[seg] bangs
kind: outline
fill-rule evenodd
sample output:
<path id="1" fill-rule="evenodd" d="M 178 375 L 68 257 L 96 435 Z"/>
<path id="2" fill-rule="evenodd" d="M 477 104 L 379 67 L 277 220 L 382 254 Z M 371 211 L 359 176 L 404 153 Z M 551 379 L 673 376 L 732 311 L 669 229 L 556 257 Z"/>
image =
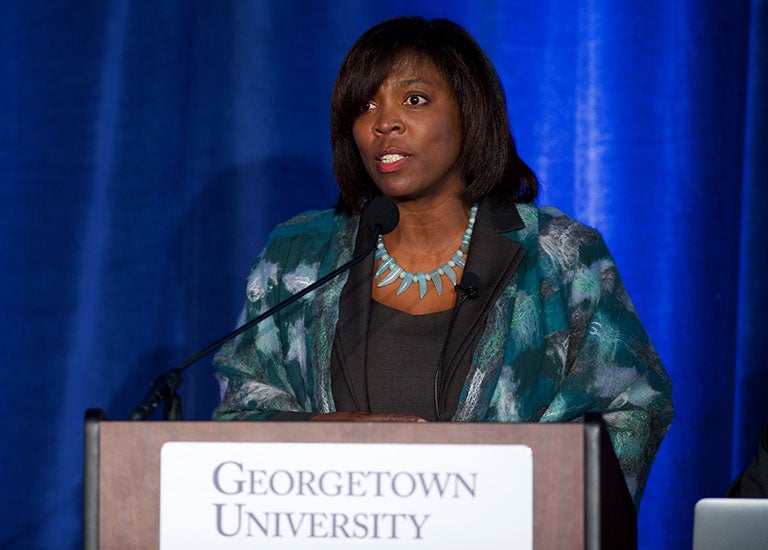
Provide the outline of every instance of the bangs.
<path id="1" fill-rule="evenodd" d="M 364 107 L 366 102 L 370 100 L 389 77 L 403 71 L 421 68 L 425 62 L 432 62 L 430 55 L 424 51 L 420 51 L 411 44 L 402 44 L 398 47 L 376 48 L 361 51 L 359 55 L 347 60 L 339 73 L 336 85 L 338 94 L 339 103 L 337 113 L 342 115 L 345 124 L 352 124 Z"/>

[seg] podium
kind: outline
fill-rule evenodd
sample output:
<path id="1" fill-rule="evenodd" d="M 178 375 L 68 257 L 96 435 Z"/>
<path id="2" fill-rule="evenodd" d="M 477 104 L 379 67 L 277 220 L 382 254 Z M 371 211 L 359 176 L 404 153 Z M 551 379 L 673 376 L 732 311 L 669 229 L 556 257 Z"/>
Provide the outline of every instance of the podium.
<path id="1" fill-rule="evenodd" d="M 140 549 L 159 548 L 160 525 L 161 448 L 168 442 L 337 443 L 489 445 L 524 445 L 531 448 L 533 459 L 533 547 L 537 549 L 562 549 L 636 548 L 637 532 L 636 512 L 602 420 L 596 415 L 589 415 L 583 423 L 552 424 L 504 423 L 419 423 L 319 422 L 109 421 L 100 410 L 88 410 L 85 420 L 84 495 L 84 549 L 101 548 Z"/>

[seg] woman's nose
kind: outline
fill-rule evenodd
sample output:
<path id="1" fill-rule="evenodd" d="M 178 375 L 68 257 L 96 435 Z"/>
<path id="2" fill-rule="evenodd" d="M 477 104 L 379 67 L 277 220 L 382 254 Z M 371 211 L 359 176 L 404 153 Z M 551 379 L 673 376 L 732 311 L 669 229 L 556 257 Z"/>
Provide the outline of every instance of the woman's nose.
<path id="1" fill-rule="evenodd" d="M 402 132 L 404 129 L 404 123 L 402 119 L 399 115 L 396 109 L 387 106 L 383 106 L 379 108 L 378 116 L 375 123 L 375 133 L 384 134 Z"/>

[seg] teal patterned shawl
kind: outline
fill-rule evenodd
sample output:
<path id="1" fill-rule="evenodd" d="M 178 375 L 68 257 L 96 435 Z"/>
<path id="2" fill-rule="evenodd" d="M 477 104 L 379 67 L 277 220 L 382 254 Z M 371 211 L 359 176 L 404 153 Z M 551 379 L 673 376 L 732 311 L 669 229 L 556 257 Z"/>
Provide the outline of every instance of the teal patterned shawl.
<path id="1" fill-rule="evenodd" d="M 523 228 L 503 233 L 504 237 L 519 243 L 525 254 L 488 314 L 485 330 L 473 354 L 472 362 L 453 421 L 461 422 L 579 422 L 586 411 L 601 411 L 634 502 L 639 503 L 654 456 L 672 420 L 671 382 L 653 347 L 624 288 L 612 258 L 598 232 L 575 221 L 553 208 L 516 204 Z M 267 419 L 276 412 L 334 412 L 330 373 L 331 349 L 339 316 L 339 298 L 347 277 L 343 275 L 224 346 L 215 358 L 223 399 L 213 414 L 216 420 Z M 305 213 L 277 227 L 249 274 L 242 322 L 261 313 L 350 259 L 360 219 L 324 211 Z"/>

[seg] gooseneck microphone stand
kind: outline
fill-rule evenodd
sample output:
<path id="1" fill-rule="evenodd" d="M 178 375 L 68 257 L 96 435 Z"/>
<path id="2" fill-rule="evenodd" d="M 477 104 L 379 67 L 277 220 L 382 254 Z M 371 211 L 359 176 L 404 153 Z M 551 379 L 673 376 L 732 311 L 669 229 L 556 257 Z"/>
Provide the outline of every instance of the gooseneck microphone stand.
<path id="1" fill-rule="evenodd" d="M 367 226 L 373 233 L 373 237 L 368 248 L 362 253 L 258 316 L 254 318 L 207 346 L 185 361 L 155 378 L 151 384 L 151 389 L 130 416 L 130 420 L 145 420 L 161 403 L 165 403 L 163 418 L 167 420 L 183 420 L 180 395 L 176 392 L 182 383 L 182 374 L 187 368 L 225 343 L 260 323 L 319 287 L 358 264 L 372 253 L 376 246 L 379 236 L 390 232 L 396 227 L 399 220 L 399 212 L 395 203 L 390 198 L 378 197 L 368 203 L 363 212 L 363 219 Z"/>

